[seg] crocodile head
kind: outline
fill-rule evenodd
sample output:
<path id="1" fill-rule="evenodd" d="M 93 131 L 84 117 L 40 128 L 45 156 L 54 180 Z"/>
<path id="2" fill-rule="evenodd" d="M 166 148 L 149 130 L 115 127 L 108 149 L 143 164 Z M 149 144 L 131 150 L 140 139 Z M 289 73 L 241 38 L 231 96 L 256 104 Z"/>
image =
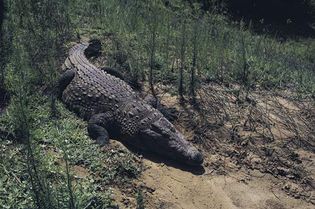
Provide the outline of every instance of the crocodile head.
<path id="1" fill-rule="evenodd" d="M 142 147 L 148 150 L 170 159 L 186 164 L 196 166 L 200 166 L 203 162 L 203 156 L 193 145 L 189 143 L 181 133 L 177 131 L 173 125 L 166 119 L 163 117 L 153 123 L 148 127 L 140 131 L 140 133 L 138 137 Z"/>

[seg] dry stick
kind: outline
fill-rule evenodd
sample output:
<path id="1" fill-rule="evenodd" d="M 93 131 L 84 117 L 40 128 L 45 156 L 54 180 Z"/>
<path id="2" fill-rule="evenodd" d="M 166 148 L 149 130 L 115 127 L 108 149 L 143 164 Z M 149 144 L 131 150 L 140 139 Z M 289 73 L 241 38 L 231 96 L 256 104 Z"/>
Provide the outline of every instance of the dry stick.
<path id="1" fill-rule="evenodd" d="M 280 200 L 280 198 L 273 192 L 273 188 L 270 189 L 270 190 L 277 199 Z"/>
<path id="2" fill-rule="evenodd" d="M 181 25 L 182 23 L 181 30 L 182 28 L 181 38 L 180 55 L 180 59 L 181 63 L 179 73 L 179 82 L 178 91 L 180 98 L 180 103 L 182 103 L 184 102 L 184 98 L 183 94 L 184 88 L 183 77 L 185 65 L 185 61 L 186 43 L 186 20 L 182 20 Z M 182 17 L 183 19 L 186 17 Z"/>
<path id="3" fill-rule="evenodd" d="M 196 74 L 197 58 L 197 36 L 199 23 L 198 20 L 199 19 L 195 20 L 193 35 L 193 56 L 191 70 L 191 75 L 190 90 L 190 94 L 192 98 L 191 98 L 193 103 L 196 103 L 195 87 L 196 83 L 195 78 Z"/>
<path id="4" fill-rule="evenodd" d="M 228 115 L 226 110 L 225 105 L 224 99 L 216 97 L 215 94 L 212 94 L 213 91 L 209 85 L 209 88 L 207 90 L 201 89 L 202 93 L 205 95 L 208 100 L 204 100 L 202 95 L 198 92 L 197 92 L 203 104 L 207 104 L 203 106 L 210 107 L 213 113 L 215 113 L 216 118 L 221 119 L 220 114 L 219 116 L 220 111 L 218 110 L 223 110 L 226 116 Z M 214 104 L 218 104 L 219 107 L 215 107 Z M 221 101 L 222 99 L 222 102 L 218 102 Z M 209 100 L 211 101 L 208 101 Z"/>
<path id="5" fill-rule="evenodd" d="M 269 111 L 268 110 L 267 99 L 266 102 L 266 108 L 265 113 L 261 111 L 257 108 L 256 107 L 256 111 L 260 113 L 261 117 L 261 119 L 265 120 L 264 121 L 264 125 L 265 124 L 263 128 L 264 128 L 263 130 L 264 134 L 263 132 L 262 136 L 266 137 L 264 133 L 265 129 L 267 129 L 273 140 L 275 139 L 274 135 L 271 129 L 272 123 L 272 121 L 269 115 L 270 115 Z"/>
<path id="6" fill-rule="evenodd" d="M 9 176 L 10 174 L 13 175 L 14 178 L 21 184 L 22 183 L 20 179 L 12 172 L 9 172 L 3 164 L 1 164 L 6 174 Z"/>
<path id="7" fill-rule="evenodd" d="M 74 209 L 76 208 L 73 194 L 72 187 L 71 179 L 70 174 L 70 170 L 68 162 L 68 159 L 66 153 L 64 153 L 64 157 L 66 164 L 66 170 L 67 180 L 67 184 L 69 195 L 69 207 L 70 209 Z"/>
<path id="8" fill-rule="evenodd" d="M 284 114 L 285 116 L 286 114 L 286 126 L 295 133 L 295 135 L 300 141 L 301 139 L 300 135 L 301 131 L 299 129 L 299 128 L 296 122 L 295 121 L 295 120 L 290 113 L 286 108 L 282 108 L 284 107 L 278 102 L 280 101 L 277 101 L 275 102 L 279 109 L 281 109 Z"/>
<path id="9" fill-rule="evenodd" d="M 151 44 L 150 49 L 151 47 L 150 54 L 150 66 L 149 79 L 150 89 L 152 94 L 156 101 L 157 99 L 157 97 L 154 86 L 153 70 L 153 66 L 155 63 L 155 55 L 156 41 L 157 25 L 156 14 L 154 14 L 154 21 L 152 26 L 151 37 Z"/>

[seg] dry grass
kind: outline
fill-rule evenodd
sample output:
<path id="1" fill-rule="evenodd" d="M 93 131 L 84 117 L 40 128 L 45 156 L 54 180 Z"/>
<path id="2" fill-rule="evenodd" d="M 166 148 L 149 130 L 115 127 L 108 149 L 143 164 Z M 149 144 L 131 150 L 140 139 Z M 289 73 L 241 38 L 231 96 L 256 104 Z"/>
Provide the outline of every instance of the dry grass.
<path id="1" fill-rule="evenodd" d="M 258 170 L 263 173 L 268 173 L 278 178 L 285 191 L 290 195 L 314 203 L 315 174 L 314 173 L 315 139 L 314 124 L 315 107 L 313 99 L 297 99 L 293 93 L 287 90 L 281 90 L 273 92 L 258 89 L 254 91 L 247 92 L 238 85 L 223 86 L 216 84 L 209 84 L 202 87 L 198 93 L 198 104 L 196 108 L 189 105 L 180 106 L 176 104 L 179 111 L 179 118 L 176 124 L 188 136 L 192 136 L 194 142 L 198 144 L 207 157 L 206 166 L 212 169 L 215 174 L 226 174 L 230 172 L 244 170 Z M 165 94 L 161 101 L 168 106 L 178 99 Z"/>

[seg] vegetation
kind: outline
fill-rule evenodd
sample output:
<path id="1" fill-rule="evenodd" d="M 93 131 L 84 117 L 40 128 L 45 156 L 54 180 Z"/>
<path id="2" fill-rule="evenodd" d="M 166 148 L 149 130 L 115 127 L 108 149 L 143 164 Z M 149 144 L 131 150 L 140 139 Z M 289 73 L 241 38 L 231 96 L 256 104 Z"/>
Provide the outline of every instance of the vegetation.
<path id="1" fill-rule="evenodd" d="M 59 118 L 54 120 L 50 120 L 50 103 L 48 97 L 40 95 L 33 95 L 30 105 L 29 114 L 32 117 L 29 136 L 32 150 L 21 144 L 8 139 L 1 139 L 1 187 L 0 192 L 1 196 L 0 203 L 5 208 L 85 208 L 89 205 L 93 205 L 97 208 L 105 208 L 113 203 L 112 199 L 110 185 L 119 182 L 127 182 L 131 179 L 137 177 L 141 170 L 139 162 L 135 157 L 125 150 L 103 151 L 87 137 L 85 131 L 86 123 L 79 119 L 72 113 L 67 110 L 57 101 L 57 107 L 60 113 Z M 14 115 L 11 115 L 15 107 L 10 105 L 6 114 L 1 117 L 1 124 L 5 124 L 9 128 L 9 132 L 13 133 L 15 125 Z M 30 160 L 23 157 L 28 156 L 30 152 L 35 156 L 32 156 L 35 166 L 29 172 Z M 34 177 L 39 179 L 35 181 L 37 191 L 31 184 Z M 40 197 L 38 202 L 36 195 L 45 195 Z M 33 173 L 35 168 L 37 173 Z M 81 172 L 77 173 L 78 168 Z"/>
<path id="2" fill-rule="evenodd" d="M 104 152 L 87 138 L 85 131 L 86 124 L 71 113 L 56 99 L 55 88 L 58 76 L 70 42 L 88 38 L 98 38 L 104 43 L 109 36 L 114 40 L 106 49 L 124 54 L 128 57 L 124 67 L 136 82 L 148 82 L 152 94 L 157 98 L 161 83 L 167 87 L 169 92 L 178 95 L 182 103 L 189 100 L 196 104 L 198 97 L 198 90 L 202 84 L 214 82 L 226 85 L 237 84 L 248 91 L 259 88 L 270 90 L 284 88 L 297 92 L 300 97 L 315 97 L 315 39 L 297 37 L 279 41 L 278 36 L 268 33 L 254 33 L 257 23 L 264 18 L 262 13 L 259 17 L 238 16 L 237 21 L 227 16 L 226 11 L 238 11 L 227 14 L 245 13 L 230 1 L 132 0 L 69 0 L 65 1 L 51 0 L 0 0 L 0 95 L 9 94 L 11 98 L 10 104 L 1 115 L 0 134 L 1 151 L 0 172 L 0 204 L 5 208 L 105 208 L 113 204 L 110 186 L 116 183 L 127 184 L 141 173 L 141 166 L 138 158 L 125 150 Z M 300 7 L 305 12 L 308 23 L 313 24 L 313 1 L 304 1 L 308 3 Z M 74 170 L 77 166 L 88 170 L 85 177 L 74 176 Z M 144 208 L 143 195 L 139 190 L 133 194 L 137 197 L 138 208 Z M 9 98 L 0 96 L 0 112 L 4 107 L 4 101 Z M 289 25 L 294 15 L 288 14 L 285 18 Z M 116 67 L 116 61 L 109 59 L 110 67 Z"/>

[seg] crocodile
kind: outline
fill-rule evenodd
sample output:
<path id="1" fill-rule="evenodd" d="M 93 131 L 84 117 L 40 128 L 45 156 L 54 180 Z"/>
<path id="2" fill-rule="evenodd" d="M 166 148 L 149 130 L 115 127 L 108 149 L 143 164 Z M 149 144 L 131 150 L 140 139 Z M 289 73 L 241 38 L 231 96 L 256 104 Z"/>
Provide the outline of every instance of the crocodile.
<path id="1" fill-rule="evenodd" d="M 87 43 L 77 43 L 70 49 L 69 54 L 64 63 L 64 71 L 59 80 L 59 89 L 61 100 L 65 103 L 68 108 L 76 113 L 89 123 L 87 128 L 89 136 L 99 144 L 103 146 L 109 142 L 109 138 L 115 138 L 122 142 L 142 150 L 152 152 L 165 158 L 185 164 L 195 166 L 200 166 L 203 162 L 203 156 L 200 151 L 189 142 L 185 138 L 164 116 L 160 112 L 138 96 L 128 84 L 121 79 L 106 72 L 92 64 L 89 60 L 93 54 L 99 53 L 100 49 L 94 41 Z"/>

